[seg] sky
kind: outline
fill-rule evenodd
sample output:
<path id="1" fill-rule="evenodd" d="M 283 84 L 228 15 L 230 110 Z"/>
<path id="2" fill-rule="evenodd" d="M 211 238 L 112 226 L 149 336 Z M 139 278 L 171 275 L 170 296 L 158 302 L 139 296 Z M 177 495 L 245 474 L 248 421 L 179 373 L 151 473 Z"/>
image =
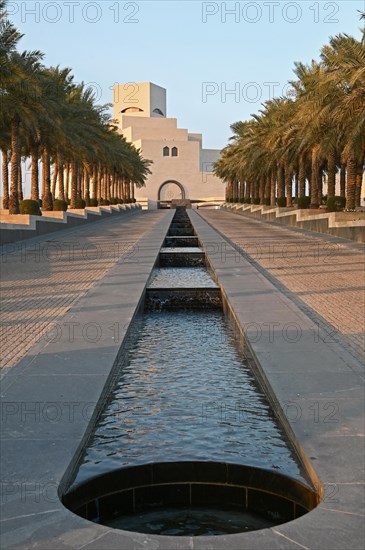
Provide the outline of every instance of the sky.
<path id="1" fill-rule="evenodd" d="M 286 92 L 288 80 L 293 79 L 294 61 L 308 62 L 319 57 L 321 46 L 328 42 L 328 38 L 339 33 L 346 33 L 359 38 L 361 23 L 358 10 L 365 11 L 365 0 L 316 1 L 312 0 L 283 1 L 279 0 L 210 2 L 195 0 L 136 1 L 106 0 L 95 2 L 86 0 L 30 1 L 8 1 L 9 18 L 25 36 L 20 43 L 20 49 L 40 50 L 45 53 L 44 64 L 72 67 L 76 82 L 84 82 L 93 87 L 99 103 L 111 103 L 113 84 L 150 81 L 167 89 L 167 116 L 178 118 L 178 126 L 203 134 L 204 147 L 220 149 L 226 145 L 231 134 L 230 124 L 248 118 L 259 110 L 263 101 Z"/>

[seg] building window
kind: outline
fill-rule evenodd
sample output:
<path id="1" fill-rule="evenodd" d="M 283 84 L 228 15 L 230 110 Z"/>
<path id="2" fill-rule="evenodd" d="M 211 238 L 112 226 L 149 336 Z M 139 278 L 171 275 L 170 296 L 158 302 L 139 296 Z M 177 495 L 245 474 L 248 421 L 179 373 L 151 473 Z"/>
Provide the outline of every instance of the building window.
<path id="1" fill-rule="evenodd" d="M 124 109 L 120 112 L 123 114 L 131 112 L 143 112 L 143 110 L 137 107 L 129 107 Z"/>
<path id="2" fill-rule="evenodd" d="M 168 148 L 167 146 L 163 148 L 163 156 L 165 157 L 170 155 L 170 151 L 169 146 Z"/>
<path id="3" fill-rule="evenodd" d="M 173 147 L 172 150 L 172 155 L 173 157 L 177 157 L 178 155 L 178 149 L 175 147 Z"/>
<path id="4" fill-rule="evenodd" d="M 161 116 L 164 116 L 163 112 L 158 108 L 155 108 L 153 111 L 153 113 L 157 114 Z"/>

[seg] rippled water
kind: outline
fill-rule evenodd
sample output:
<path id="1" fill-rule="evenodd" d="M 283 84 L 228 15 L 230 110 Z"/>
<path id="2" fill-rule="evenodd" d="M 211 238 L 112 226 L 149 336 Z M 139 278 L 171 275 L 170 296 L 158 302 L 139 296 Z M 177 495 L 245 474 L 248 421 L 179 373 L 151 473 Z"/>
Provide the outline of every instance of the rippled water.
<path id="1" fill-rule="evenodd" d="M 165 248 L 161 248 L 160 252 L 163 253 L 170 253 L 168 254 L 174 253 L 178 254 L 185 253 L 201 253 L 202 249 L 198 247 L 170 247 L 172 248 L 167 247 Z"/>
<path id="2" fill-rule="evenodd" d="M 154 534 L 176 536 L 211 536 L 238 533 L 269 527 L 276 523 L 249 513 L 244 513 L 232 510 L 213 509 L 203 508 L 176 509 L 172 508 L 165 508 L 162 510 L 146 512 L 142 514 L 124 515 L 103 523 L 109 527 L 150 534 Z"/>
<path id="3" fill-rule="evenodd" d="M 87 447 L 75 482 L 125 466 L 153 462 L 195 460 L 219 461 L 250 465 L 278 471 L 303 479 L 294 453 L 272 414 L 268 402 L 257 385 L 250 369 L 240 354 L 222 313 L 218 311 L 200 312 L 154 312 L 145 314 L 136 329 L 137 340 L 129 351 L 126 363 L 122 367 L 119 381 Z"/>
<path id="4" fill-rule="evenodd" d="M 217 288 L 218 286 L 204 267 L 165 267 L 167 268 L 155 269 L 150 283 L 148 285 L 149 288 L 193 288 L 210 287 Z"/>

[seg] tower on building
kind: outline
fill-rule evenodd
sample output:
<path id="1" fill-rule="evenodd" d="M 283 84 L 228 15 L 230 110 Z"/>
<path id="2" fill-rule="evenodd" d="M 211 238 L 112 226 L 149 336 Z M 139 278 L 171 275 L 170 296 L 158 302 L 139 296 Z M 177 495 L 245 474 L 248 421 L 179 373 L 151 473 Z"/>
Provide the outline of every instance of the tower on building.
<path id="1" fill-rule="evenodd" d="M 143 157 L 153 161 L 151 168 L 152 174 L 148 176 L 145 187 L 136 190 L 136 199 L 150 209 L 169 207 L 172 201 L 178 199 L 189 199 L 193 205 L 216 205 L 223 202 L 225 185 L 213 172 L 213 164 L 219 158 L 220 150 L 202 149 L 202 134 L 191 133 L 177 125 L 177 118 L 167 118 L 166 89 L 149 82 L 117 84 L 113 87 L 114 100 L 114 118 L 122 135 L 137 148 L 141 150 Z"/>

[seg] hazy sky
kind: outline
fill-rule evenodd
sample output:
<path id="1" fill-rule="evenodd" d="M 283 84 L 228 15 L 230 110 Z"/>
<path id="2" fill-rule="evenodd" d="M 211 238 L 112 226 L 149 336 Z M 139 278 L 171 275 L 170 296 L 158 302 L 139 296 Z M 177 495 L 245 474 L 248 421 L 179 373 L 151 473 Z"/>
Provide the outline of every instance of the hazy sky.
<path id="1" fill-rule="evenodd" d="M 194 132 L 203 132 L 204 147 L 223 148 L 230 135 L 229 125 L 259 110 L 261 102 L 273 95 L 281 95 L 288 80 L 292 78 L 294 61 L 308 62 L 318 57 L 321 46 L 332 36 L 341 32 L 359 37 L 361 24 L 357 10 L 365 11 L 365 0 L 316 1 L 312 0 L 282 1 L 203 2 L 196 0 L 159 1 L 147 0 L 130 1 L 107 0 L 96 2 L 86 0 L 34 1 L 9 1 L 8 6 L 11 19 L 25 36 L 20 43 L 22 49 L 39 49 L 45 53 L 45 64 L 72 67 L 76 80 L 92 84 L 102 103 L 112 102 L 111 86 L 115 83 L 151 81 L 168 89 L 168 116 L 177 117 L 179 126 Z"/>

